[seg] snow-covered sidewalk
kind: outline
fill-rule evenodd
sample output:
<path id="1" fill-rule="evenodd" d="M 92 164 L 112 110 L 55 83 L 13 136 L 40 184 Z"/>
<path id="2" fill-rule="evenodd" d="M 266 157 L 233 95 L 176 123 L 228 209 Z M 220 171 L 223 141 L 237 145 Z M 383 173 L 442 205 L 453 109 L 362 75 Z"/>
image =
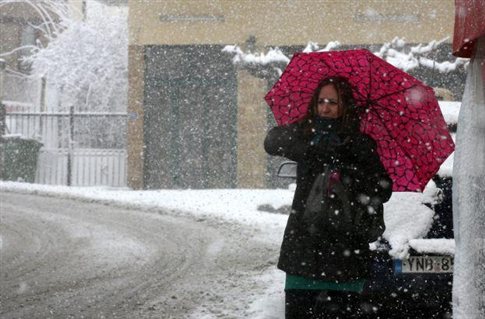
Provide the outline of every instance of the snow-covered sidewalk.
<path id="1" fill-rule="evenodd" d="M 288 217 L 284 214 L 271 212 L 265 210 L 279 210 L 292 204 L 293 189 L 219 189 L 197 190 L 159 190 L 139 191 L 102 187 L 72 187 L 43 185 L 0 181 L 0 191 L 9 191 L 58 197 L 116 205 L 125 208 L 135 208 L 143 210 L 158 210 L 169 211 L 171 215 L 182 216 L 190 216 L 203 219 L 207 218 L 246 225 L 262 230 L 267 236 L 267 240 L 274 241 L 280 241 Z M 385 214 L 386 230 L 384 237 L 392 244 L 391 254 L 397 257 L 405 256 L 409 247 L 408 242 L 413 239 L 418 239 L 424 237 L 432 224 L 434 212 L 422 203 L 433 203 L 435 199 L 436 189 L 432 181 L 423 193 L 412 193 L 406 192 L 394 193 L 390 201 L 385 204 Z M 266 207 L 264 211 L 259 208 Z"/>

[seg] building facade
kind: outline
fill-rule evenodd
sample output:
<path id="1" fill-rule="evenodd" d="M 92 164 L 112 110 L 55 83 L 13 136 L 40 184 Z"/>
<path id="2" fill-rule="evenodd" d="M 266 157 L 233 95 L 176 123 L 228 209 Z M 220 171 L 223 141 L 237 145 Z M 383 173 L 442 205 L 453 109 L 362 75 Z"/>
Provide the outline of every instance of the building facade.
<path id="1" fill-rule="evenodd" d="M 230 55 L 221 51 L 227 45 L 237 45 L 244 49 L 262 52 L 274 47 L 279 47 L 289 54 L 304 47 L 310 41 L 325 44 L 331 41 L 339 41 L 343 47 L 358 47 L 377 48 L 397 37 L 403 38 L 410 44 L 424 43 L 445 38 L 451 44 L 454 16 L 454 0 L 364 0 L 360 1 L 350 0 L 240 0 L 185 0 L 147 1 L 129 0 L 129 66 L 128 183 L 134 189 L 185 188 L 259 188 L 276 186 L 273 172 L 278 161 L 267 156 L 262 145 L 266 130 L 275 123 L 263 97 L 272 84 L 271 80 L 235 66 Z"/>

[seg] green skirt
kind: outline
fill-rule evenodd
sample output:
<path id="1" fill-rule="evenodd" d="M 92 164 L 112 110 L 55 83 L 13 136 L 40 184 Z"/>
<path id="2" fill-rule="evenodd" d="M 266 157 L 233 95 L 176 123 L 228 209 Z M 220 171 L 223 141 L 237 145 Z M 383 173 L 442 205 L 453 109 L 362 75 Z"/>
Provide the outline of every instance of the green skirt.
<path id="1" fill-rule="evenodd" d="M 286 274 L 285 290 L 297 289 L 314 290 L 326 290 L 343 291 L 347 291 L 361 293 L 363 290 L 365 282 L 365 279 L 363 279 L 347 282 L 341 282 L 321 280 L 317 280 L 305 277 Z"/>

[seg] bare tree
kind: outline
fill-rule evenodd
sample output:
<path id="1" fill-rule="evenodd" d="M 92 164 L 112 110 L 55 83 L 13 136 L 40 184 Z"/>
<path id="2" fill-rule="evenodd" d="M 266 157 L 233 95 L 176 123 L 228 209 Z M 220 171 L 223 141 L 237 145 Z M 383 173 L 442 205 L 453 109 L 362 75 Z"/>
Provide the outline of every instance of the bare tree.
<path id="1" fill-rule="evenodd" d="M 32 53 L 23 59 L 23 63 L 31 65 L 31 73 L 25 76 L 36 78 L 45 77 L 49 85 L 55 88 L 61 102 L 59 111 L 66 111 L 70 106 L 74 106 L 76 110 L 88 112 L 98 111 L 107 112 L 126 110 L 128 81 L 127 80 L 127 51 L 128 45 L 127 16 L 113 16 L 102 13 L 103 6 L 93 1 L 88 3 L 96 6 L 90 19 L 83 21 L 75 21 L 70 10 L 65 1 L 51 0 L 34 1 L 30 0 L 0 0 L 0 6 L 8 4 L 27 4 L 40 17 L 41 23 L 32 27 L 42 33 L 46 46 L 40 40 L 34 45 L 19 47 L 12 51 L 0 55 L 7 55 L 19 50 L 29 49 Z"/>

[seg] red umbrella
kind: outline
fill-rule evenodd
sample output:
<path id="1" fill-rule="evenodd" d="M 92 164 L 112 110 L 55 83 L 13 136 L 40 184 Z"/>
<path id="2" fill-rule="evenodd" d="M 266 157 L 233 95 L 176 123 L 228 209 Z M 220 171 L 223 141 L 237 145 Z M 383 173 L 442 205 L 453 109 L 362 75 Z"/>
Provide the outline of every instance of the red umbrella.
<path id="1" fill-rule="evenodd" d="M 278 126 L 297 122 L 306 115 L 311 96 L 321 80 L 330 76 L 345 76 L 354 88 L 354 99 L 362 111 L 361 131 L 369 135 L 377 142 L 380 158 L 394 182 L 393 191 L 422 191 L 431 178 L 435 175 L 441 165 L 454 150 L 453 142 L 432 89 L 413 77 L 376 56 L 369 50 L 356 50 L 304 53 L 296 53 L 277 82 L 264 98 L 271 108 Z"/>

